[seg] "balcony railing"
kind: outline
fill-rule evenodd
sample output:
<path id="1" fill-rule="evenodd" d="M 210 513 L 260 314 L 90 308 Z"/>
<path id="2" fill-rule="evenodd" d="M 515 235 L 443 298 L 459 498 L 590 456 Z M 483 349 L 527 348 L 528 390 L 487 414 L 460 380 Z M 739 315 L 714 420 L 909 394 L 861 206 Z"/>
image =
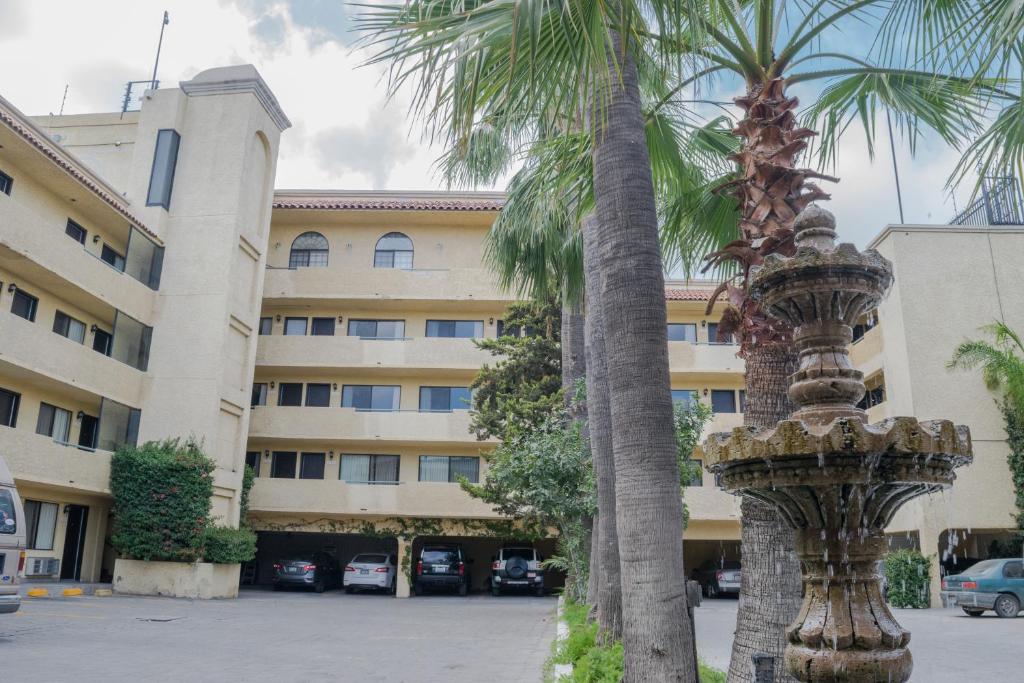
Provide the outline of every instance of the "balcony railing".
<path id="1" fill-rule="evenodd" d="M 975 226 L 1024 225 L 1024 203 L 1019 182 L 1014 176 L 984 178 L 982 182 L 981 195 L 963 211 L 949 221 L 951 225 Z"/>

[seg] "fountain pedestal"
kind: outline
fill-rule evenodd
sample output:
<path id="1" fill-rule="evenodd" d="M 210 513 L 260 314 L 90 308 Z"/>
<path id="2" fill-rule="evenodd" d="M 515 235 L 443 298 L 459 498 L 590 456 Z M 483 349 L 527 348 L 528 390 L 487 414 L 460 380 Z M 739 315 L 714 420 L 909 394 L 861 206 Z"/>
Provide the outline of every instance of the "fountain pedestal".
<path id="1" fill-rule="evenodd" d="M 953 485 L 954 469 L 972 460 L 969 430 L 945 420 L 921 421 L 911 417 L 896 417 L 871 425 L 857 403 L 864 394 L 863 376 L 848 360 L 853 326 L 860 315 L 875 308 L 892 284 L 891 264 L 874 251 L 859 252 L 850 244 L 835 245 L 834 221 L 829 213 L 812 205 L 796 221 L 796 254 L 791 257 L 770 256 L 751 282 L 751 291 L 766 313 L 790 322 L 801 365 L 790 379 L 789 395 L 800 408 L 770 431 L 744 427 L 709 436 L 700 455 L 709 470 L 719 475 L 723 489 L 756 498 L 775 507 L 796 531 L 796 552 L 802 563 L 805 596 L 798 618 L 787 630 L 786 666 L 800 682 L 841 681 L 900 683 L 910 678 L 913 663 L 907 645 L 911 635 L 897 623 L 883 599 L 876 564 L 887 549 L 883 531 L 901 505 L 915 497 Z"/>

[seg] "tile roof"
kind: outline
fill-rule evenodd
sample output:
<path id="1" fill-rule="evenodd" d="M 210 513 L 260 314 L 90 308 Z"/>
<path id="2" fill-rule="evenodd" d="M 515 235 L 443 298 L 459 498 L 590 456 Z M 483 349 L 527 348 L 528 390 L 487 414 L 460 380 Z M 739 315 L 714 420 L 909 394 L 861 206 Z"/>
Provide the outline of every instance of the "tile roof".
<path id="1" fill-rule="evenodd" d="M 443 196 L 439 194 L 431 196 L 399 195 L 363 195 L 289 196 L 285 194 L 274 198 L 273 209 L 326 210 L 366 210 L 389 211 L 456 211 L 489 212 L 498 211 L 504 206 L 504 199 L 498 196 L 489 196 L 477 197 L 461 195 Z"/>
<path id="2" fill-rule="evenodd" d="M 713 290 L 695 289 L 682 289 L 666 288 L 665 292 L 667 301 L 692 301 L 696 302 L 705 301 L 709 301 Z"/>

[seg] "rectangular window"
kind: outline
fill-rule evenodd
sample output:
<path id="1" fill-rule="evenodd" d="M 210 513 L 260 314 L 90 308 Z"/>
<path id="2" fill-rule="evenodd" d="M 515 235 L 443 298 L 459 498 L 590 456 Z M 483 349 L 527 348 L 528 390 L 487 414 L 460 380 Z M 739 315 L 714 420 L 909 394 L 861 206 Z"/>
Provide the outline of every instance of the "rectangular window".
<path id="1" fill-rule="evenodd" d="M 691 407 L 698 399 L 698 395 L 696 390 L 686 389 L 680 390 L 672 390 L 671 392 L 673 403 L 680 404 L 687 408 Z"/>
<path id="2" fill-rule="evenodd" d="M 154 243 L 139 230 L 132 228 L 129 237 L 124 272 L 153 290 L 159 290 L 164 254 L 164 248 Z"/>
<path id="3" fill-rule="evenodd" d="M 83 245 L 85 244 L 87 233 L 86 229 L 69 218 L 65 228 L 66 235 Z"/>
<path id="4" fill-rule="evenodd" d="M 472 397 L 470 389 L 466 387 L 421 387 L 419 408 L 420 412 L 449 412 L 455 410 L 467 410 L 471 407 Z"/>
<path id="5" fill-rule="evenodd" d="M 421 455 L 419 459 L 419 481 L 426 482 L 458 482 L 461 477 L 472 483 L 477 483 L 479 479 L 479 457 L 451 456 L 431 456 Z"/>
<path id="6" fill-rule="evenodd" d="M 324 479 L 325 463 L 325 453 L 302 453 L 301 458 L 299 479 Z"/>
<path id="7" fill-rule="evenodd" d="M 17 419 L 20 402 L 20 394 L 4 389 L 0 388 L 0 425 L 15 428 Z"/>
<path id="8" fill-rule="evenodd" d="M 107 356 L 111 356 L 113 345 L 113 339 L 112 334 L 96 327 L 94 333 L 93 350 Z"/>
<path id="9" fill-rule="evenodd" d="M 251 407 L 262 406 L 266 405 L 268 386 L 266 383 L 254 383 L 252 387 L 251 402 Z"/>
<path id="10" fill-rule="evenodd" d="M 125 257 L 113 249 L 108 245 L 104 243 L 101 250 L 101 260 L 107 263 L 120 272 L 124 272 L 125 268 Z"/>
<path id="11" fill-rule="evenodd" d="M 285 319 L 284 334 L 290 336 L 305 336 L 307 331 L 307 318 L 289 317 Z"/>
<path id="12" fill-rule="evenodd" d="M 252 469 L 255 476 L 259 477 L 261 458 L 261 453 L 258 451 L 246 451 L 245 461 L 246 465 Z"/>
<path id="13" fill-rule="evenodd" d="M 259 323 L 259 330 L 258 334 L 261 336 L 268 336 L 272 334 L 272 324 L 273 320 L 272 317 L 261 317 Z"/>
<path id="14" fill-rule="evenodd" d="M 270 478 L 279 478 L 294 479 L 296 472 L 296 462 L 297 456 L 296 452 L 283 452 L 275 451 L 272 455 L 271 469 Z"/>
<path id="15" fill-rule="evenodd" d="M 328 407 L 330 404 L 330 399 L 331 385 L 324 383 L 310 383 L 306 385 L 306 400 L 305 405 L 312 407 Z"/>
<path id="16" fill-rule="evenodd" d="M 68 443 L 70 433 L 71 411 L 42 402 L 38 413 L 36 433 L 42 435 L 52 437 L 54 441 L 61 443 Z"/>
<path id="17" fill-rule="evenodd" d="M 405 320 L 371 320 L 349 319 L 348 324 L 348 335 L 368 339 L 401 339 L 405 337 Z"/>
<path id="18" fill-rule="evenodd" d="M 334 336 L 335 332 L 335 318 L 331 317 L 313 317 L 311 324 L 311 335 L 316 336 Z"/>
<path id="19" fill-rule="evenodd" d="M 165 210 L 169 209 L 175 174 L 177 157 L 180 144 L 180 136 L 174 129 L 163 129 L 158 132 L 147 198 L 147 206 L 162 206 Z"/>
<path id="20" fill-rule="evenodd" d="M 360 484 L 398 484 L 400 455 L 342 455 L 339 473 L 339 478 L 347 483 Z"/>
<path id="21" fill-rule="evenodd" d="M 709 344 L 729 344 L 727 345 L 735 344 L 735 337 L 731 334 L 726 335 L 722 340 L 718 340 L 718 323 L 709 323 L 707 327 L 708 331 Z"/>
<path id="22" fill-rule="evenodd" d="M 0 171 L 0 192 L 10 196 L 13 184 L 13 179 L 8 175 Z"/>
<path id="23" fill-rule="evenodd" d="M 426 323 L 426 337 L 457 338 L 483 338 L 483 321 L 441 320 L 428 320 Z"/>
<path id="24" fill-rule="evenodd" d="M 13 295 L 11 309 L 12 313 L 31 322 L 35 321 L 38 304 L 38 299 L 17 288 Z"/>
<path id="25" fill-rule="evenodd" d="M 400 399 L 400 386 L 378 385 L 374 386 L 368 385 L 344 385 L 342 393 L 342 407 L 360 410 L 387 411 L 394 411 L 399 409 Z"/>
<path id="26" fill-rule="evenodd" d="M 119 311 L 115 312 L 114 332 L 112 342 L 112 357 L 124 363 L 143 371 L 147 371 L 152 333 L 152 328 Z"/>
<path id="27" fill-rule="evenodd" d="M 141 411 L 104 397 L 101 403 L 101 407 L 99 425 L 98 450 L 115 451 L 123 445 L 133 446 L 137 445 L 139 426 L 141 419 Z"/>
<path id="28" fill-rule="evenodd" d="M 302 383 L 278 383 L 278 406 L 302 406 L 302 399 L 303 387 Z"/>
<path id="29" fill-rule="evenodd" d="M 668 341 L 673 342 L 687 342 L 696 343 L 696 323 L 669 323 L 667 326 L 667 333 Z"/>
<path id="30" fill-rule="evenodd" d="M 80 344 L 84 343 L 86 327 L 84 323 L 60 311 L 56 311 L 53 329 L 54 332 L 71 340 Z"/>
<path id="31" fill-rule="evenodd" d="M 711 400 L 713 413 L 736 413 L 736 392 L 732 390 L 716 390 L 711 391 Z"/>
<path id="32" fill-rule="evenodd" d="M 55 530 L 59 507 L 57 503 L 50 503 L 25 499 L 24 504 L 27 532 L 26 547 L 30 550 L 53 550 L 54 546 Z"/>

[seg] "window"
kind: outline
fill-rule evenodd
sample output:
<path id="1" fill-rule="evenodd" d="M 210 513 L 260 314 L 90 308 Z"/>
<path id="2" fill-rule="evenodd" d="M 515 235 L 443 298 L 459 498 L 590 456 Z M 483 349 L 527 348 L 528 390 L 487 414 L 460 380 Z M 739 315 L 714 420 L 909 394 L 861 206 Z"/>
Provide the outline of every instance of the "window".
<path id="1" fill-rule="evenodd" d="M 466 479 L 472 483 L 477 483 L 479 479 L 479 457 L 447 456 L 433 456 L 421 455 L 419 459 L 419 482 L 458 482 L 460 477 Z"/>
<path id="2" fill-rule="evenodd" d="M 10 491 L 4 488 L 0 488 L 0 534 L 14 535 L 17 531 L 17 516 L 13 498 Z M 0 567 L 1 572 L 3 567 Z"/>
<path id="3" fill-rule="evenodd" d="M 334 336 L 335 332 L 335 318 L 331 317 L 313 317 L 311 323 L 311 335 L 316 336 Z"/>
<path id="4" fill-rule="evenodd" d="M 420 412 L 449 412 L 455 410 L 468 410 L 471 406 L 472 397 L 470 389 L 466 387 L 421 387 L 419 408 Z"/>
<path id="5" fill-rule="evenodd" d="M 339 478 L 347 483 L 364 484 L 398 484 L 400 456 L 396 455 L 342 455 Z"/>
<path id="6" fill-rule="evenodd" d="M 289 259 L 289 268 L 318 267 L 324 267 L 328 266 L 329 246 L 327 239 L 321 233 L 310 231 L 299 235 L 292 243 Z"/>
<path id="7" fill-rule="evenodd" d="M 736 407 L 736 392 L 732 390 L 712 390 L 711 394 L 712 410 L 715 413 L 733 413 L 737 412 Z"/>
<path id="8" fill-rule="evenodd" d="M 1019 560 L 1006 563 L 1003 568 L 1003 576 L 1006 578 L 1012 578 L 1017 579 L 1024 578 L 1024 562 Z"/>
<path id="9" fill-rule="evenodd" d="M 261 406 L 265 406 L 267 397 L 268 387 L 267 383 L 254 383 L 252 387 L 251 402 L 251 407 Z"/>
<path id="10" fill-rule="evenodd" d="M 70 434 L 71 411 L 43 402 L 40 406 L 37 422 L 36 433 L 42 435 L 52 437 L 54 441 L 61 443 L 68 443 Z"/>
<path id="11" fill-rule="evenodd" d="M 84 343 L 86 327 L 84 323 L 58 310 L 55 315 L 53 330 L 56 333 L 80 344 Z"/>
<path id="12" fill-rule="evenodd" d="M 35 321 L 38 304 L 38 299 L 17 288 L 13 295 L 11 310 L 12 313 L 31 322 Z"/>
<path id="13" fill-rule="evenodd" d="M 667 333 L 668 341 L 685 342 L 696 343 L 696 323 L 669 323 L 667 326 Z"/>
<path id="14" fill-rule="evenodd" d="M 113 342 L 112 334 L 98 328 L 95 328 L 94 333 L 93 350 L 107 356 L 110 356 L 112 352 Z"/>
<path id="15" fill-rule="evenodd" d="M 866 379 L 865 382 L 866 391 L 864 396 L 858 404 L 859 408 L 866 410 L 882 403 L 886 400 L 886 392 L 885 387 L 884 374 L 880 373 L 876 374 Z"/>
<path id="16" fill-rule="evenodd" d="M 20 394 L 4 389 L 0 388 L 0 425 L 15 428 L 17 419 L 20 402 Z"/>
<path id="17" fill-rule="evenodd" d="M 375 320 L 349 319 L 348 324 L 348 336 L 357 336 L 364 339 L 403 339 L 405 335 L 405 320 Z"/>
<path id="18" fill-rule="evenodd" d="M 13 184 L 13 179 L 8 175 L 0 171 L 0 192 L 10 196 Z"/>
<path id="19" fill-rule="evenodd" d="M 141 283 L 154 290 L 159 290 L 164 256 L 164 248 L 156 244 L 137 229 L 132 228 L 129 235 L 126 260 L 124 272 Z"/>
<path id="20" fill-rule="evenodd" d="M 306 401 L 304 405 L 314 407 L 328 407 L 330 404 L 330 394 L 331 388 L 330 384 L 322 383 L 309 383 L 306 388 Z"/>
<path id="21" fill-rule="evenodd" d="M 115 451 L 123 445 L 133 446 L 137 445 L 139 427 L 141 419 L 141 412 L 140 410 L 103 397 L 101 403 L 97 445 L 98 450 Z"/>
<path id="22" fill-rule="evenodd" d="M 78 446 L 81 450 L 93 451 L 96 447 L 99 429 L 99 421 L 98 417 L 82 413 L 80 422 Z"/>
<path id="23" fill-rule="evenodd" d="M 120 311 L 115 312 L 114 331 L 111 343 L 112 351 L 110 355 L 117 360 L 143 371 L 147 370 L 152 334 L 152 328 L 145 325 Z"/>
<path id="24" fill-rule="evenodd" d="M 672 390 L 671 393 L 673 403 L 678 404 L 682 404 L 685 408 L 689 408 L 698 400 L 697 391 L 689 389 L 683 389 L 681 390 Z"/>
<path id="25" fill-rule="evenodd" d="M 272 334 L 272 324 L 273 320 L 272 317 L 261 317 L 259 323 L 258 334 L 262 336 L 267 336 Z"/>
<path id="26" fill-rule="evenodd" d="M 255 476 L 259 477 L 261 459 L 259 451 L 246 451 L 245 461 L 246 465 L 252 469 Z"/>
<path id="27" fill-rule="evenodd" d="M 342 407 L 354 408 L 358 410 L 389 411 L 399 410 L 400 401 L 400 386 L 379 385 L 375 386 L 365 385 L 344 385 L 342 393 Z"/>
<path id="28" fill-rule="evenodd" d="M 103 244 L 100 257 L 103 261 L 107 263 L 117 270 L 123 272 L 125 268 L 125 257 L 106 244 Z"/>
<path id="29" fill-rule="evenodd" d="M 374 257 L 374 268 L 412 269 L 413 265 L 413 257 L 414 251 L 412 242 L 405 234 L 398 232 L 391 232 L 380 238 L 376 245 Z"/>
<path id="30" fill-rule="evenodd" d="M 718 323 L 708 323 L 707 330 L 708 328 L 708 338 L 710 344 L 736 344 L 734 334 L 728 334 L 723 340 L 719 341 L 718 336 Z"/>
<path id="31" fill-rule="evenodd" d="M 697 459 L 692 459 L 688 461 L 691 466 L 690 473 L 692 477 L 689 482 L 684 485 L 688 486 L 703 486 L 703 464 L 701 460 Z"/>
<path id="32" fill-rule="evenodd" d="M 26 518 L 27 538 L 27 549 L 34 550 L 53 550 L 54 546 L 55 530 L 59 506 L 55 503 L 50 503 L 25 499 L 24 508 Z"/>
<path id="33" fill-rule="evenodd" d="M 272 455 L 270 478 L 281 478 L 294 479 L 296 472 L 296 460 L 297 456 L 296 452 L 283 452 L 275 451 Z"/>
<path id="34" fill-rule="evenodd" d="M 426 324 L 426 337 L 459 338 L 483 338 L 483 321 L 428 320 Z"/>
<path id="35" fill-rule="evenodd" d="M 303 387 L 302 383 L 280 383 L 278 386 L 278 406 L 302 406 L 302 399 Z"/>
<path id="36" fill-rule="evenodd" d="M 289 317 L 285 319 L 284 334 L 290 336 L 302 336 L 306 335 L 307 329 L 307 318 Z"/>
<path id="37" fill-rule="evenodd" d="M 83 245 L 85 244 L 87 234 L 87 230 L 72 220 L 68 218 L 65 231 L 68 236 Z"/>
<path id="38" fill-rule="evenodd" d="M 325 461 L 325 453 L 302 453 L 301 458 L 299 479 L 324 479 Z"/>
<path id="39" fill-rule="evenodd" d="M 147 206 L 162 206 L 165 210 L 169 208 L 174 180 L 177 159 L 180 142 L 180 136 L 174 129 L 163 129 L 158 131 L 147 198 Z"/>

